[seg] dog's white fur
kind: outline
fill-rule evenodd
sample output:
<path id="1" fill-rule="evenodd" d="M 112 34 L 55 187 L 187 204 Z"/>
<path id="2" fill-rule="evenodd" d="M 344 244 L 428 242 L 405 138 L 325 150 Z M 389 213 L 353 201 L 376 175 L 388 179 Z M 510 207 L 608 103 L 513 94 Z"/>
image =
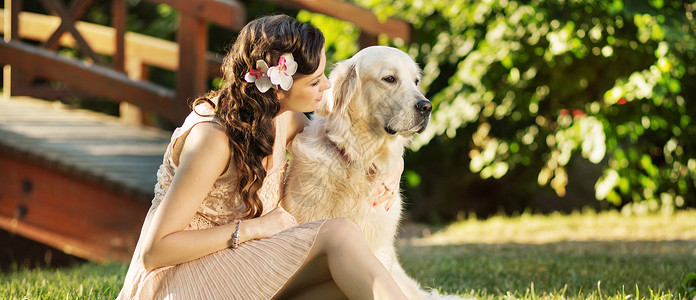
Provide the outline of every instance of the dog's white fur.
<path id="1" fill-rule="evenodd" d="M 296 136 L 290 148 L 292 157 L 284 191 L 283 206 L 300 224 L 316 220 L 339 217 L 348 217 L 360 226 L 369 245 L 377 257 L 391 273 L 400 287 L 410 299 L 443 299 L 436 291 L 426 292 L 420 288 L 419 284 L 407 275 L 398 262 L 394 244 L 402 211 L 402 200 L 397 186 L 393 186 L 395 201 L 389 210 L 385 209 L 385 203 L 373 207 L 370 197 L 374 190 L 379 190 L 384 179 L 389 176 L 400 176 L 403 169 L 403 148 L 414 134 L 425 129 L 429 121 L 430 109 L 423 110 L 422 105 L 429 102 L 419 90 L 418 84 L 421 74 L 417 64 L 405 53 L 395 48 L 376 46 L 363 49 L 350 59 L 338 63 L 329 77 L 333 87 L 324 94 L 324 99 L 316 111 L 319 116 L 312 119 L 304 131 Z M 343 149 L 348 160 L 341 155 L 338 149 Z M 421 110 L 416 107 L 419 102 Z"/>

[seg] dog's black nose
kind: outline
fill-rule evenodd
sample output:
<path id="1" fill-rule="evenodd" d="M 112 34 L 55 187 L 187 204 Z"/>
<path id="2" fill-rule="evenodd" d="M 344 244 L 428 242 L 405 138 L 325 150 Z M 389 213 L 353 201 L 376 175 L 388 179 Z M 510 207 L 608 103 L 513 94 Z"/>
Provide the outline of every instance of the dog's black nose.
<path id="1" fill-rule="evenodd" d="M 426 100 L 419 100 L 415 105 L 416 110 L 419 112 L 424 115 L 428 115 L 432 110 L 432 105 L 430 101 Z"/>

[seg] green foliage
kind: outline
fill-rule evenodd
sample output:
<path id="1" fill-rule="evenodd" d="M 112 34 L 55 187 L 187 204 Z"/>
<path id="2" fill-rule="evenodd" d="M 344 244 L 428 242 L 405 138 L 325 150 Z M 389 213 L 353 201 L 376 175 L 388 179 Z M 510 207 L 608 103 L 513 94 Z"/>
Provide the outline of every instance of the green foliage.
<path id="1" fill-rule="evenodd" d="M 348 22 L 335 19 L 321 14 L 313 13 L 306 11 L 300 11 L 297 15 L 297 19 L 304 22 L 308 22 L 313 24 L 322 31 L 327 41 L 326 45 L 327 59 L 332 58 L 326 65 L 331 65 L 331 63 L 349 58 L 359 50 L 358 46 L 356 42 L 359 37 L 359 32 L 354 24 Z"/>
<path id="2" fill-rule="evenodd" d="M 129 1 L 128 21 L 127 30 L 167 40 L 174 41 L 176 38 L 178 12 L 170 6 L 165 4 L 157 4 L 145 1 Z"/>
<path id="3" fill-rule="evenodd" d="M 404 0 L 377 1 L 357 0 L 358 4 L 371 8 L 382 17 L 393 16 L 413 23 L 414 39 L 408 46 L 397 40 L 392 44 L 405 50 L 421 64 L 424 70 L 423 86 L 435 107 L 430 127 L 417 138 L 413 148 L 438 147 L 436 160 L 452 163 L 453 168 L 466 168 L 485 180 L 525 174 L 513 180 L 520 185 L 549 186 L 560 196 L 567 194 L 569 161 L 576 156 L 603 167 L 603 174 L 595 183 L 595 198 L 616 205 L 631 204 L 635 210 L 655 210 L 696 205 L 696 126 L 691 121 L 696 115 L 695 103 L 687 100 L 696 94 L 696 27 L 693 16 L 696 5 L 693 1 L 675 1 L 513 0 L 438 0 L 434 1 Z M 425 178 L 428 171 L 423 167 L 417 171 Z"/>
<path id="4" fill-rule="evenodd" d="M 696 274 L 692 273 L 688 273 L 681 285 L 678 289 L 678 292 L 682 295 L 687 298 L 691 298 L 696 297 Z"/>

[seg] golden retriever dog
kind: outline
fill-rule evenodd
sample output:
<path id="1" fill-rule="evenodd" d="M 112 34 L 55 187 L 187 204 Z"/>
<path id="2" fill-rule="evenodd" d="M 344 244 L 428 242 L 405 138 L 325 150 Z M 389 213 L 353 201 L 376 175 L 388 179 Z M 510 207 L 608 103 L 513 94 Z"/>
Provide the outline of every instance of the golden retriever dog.
<path id="1" fill-rule="evenodd" d="M 326 91 L 314 117 L 303 131 L 296 136 L 290 147 L 291 161 L 285 184 L 282 206 L 297 219 L 300 224 L 325 218 L 348 217 L 359 225 L 369 245 L 377 257 L 391 273 L 409 299 L 460 299 L 454 296 L 442 296 L 433 290 L 426 292 L 404 272 L 397 259 L 394 243 L 402 213 L 402 201 L 399 191 L 400 176 L 403 170 L 403 154 L 405 146 L 415 134 L 423 131 L 428 124 L 432 106 L 418 88 L 421 71 L 412 58 L 402 51 L 391 47 L 376 46 L 363 49 L 350 59 L 337 63 L 329 77 L 333 87 Z M 374 199 L 389 199 L 382 202 Z"/>

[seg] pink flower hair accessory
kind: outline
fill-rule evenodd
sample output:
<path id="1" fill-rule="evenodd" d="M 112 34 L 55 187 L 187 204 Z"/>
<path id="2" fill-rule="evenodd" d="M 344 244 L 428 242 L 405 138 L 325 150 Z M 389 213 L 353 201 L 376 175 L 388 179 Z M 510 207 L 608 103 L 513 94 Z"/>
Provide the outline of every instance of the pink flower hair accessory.
<path id="1" fill-rule="evenodd" d="M 272 87 L 276 89 L 279 87 L 287 91 L 291 88 L 293 81 L 292 77 L 296 72 L 298 66 L 291 53 L 286 53 L 279 58 L 278 65 L 269 68 L 265 61 L 261 60 L 257 60 L 256 69 L 253 69 L 246 73 L 244 79 L 250 83 L 254 83 L 260 92 L 264 93 Z"/>
<path id="2" fill-rule="evenodd" d="M 246 82 L 255 83 L 256 87 L 260 92 L 264 93 L 269 90 L 272 85 L 271 81 L 267 74 L 269 68 L 264 60 L 257 60 L 256 65 L 256 69 L 253 69 L 246 73 L 244 78 Z"/>
<path id="3" fill-rule="evenodd" d="M 296 72 L 298 66 L 294 59 L 293 55 L 290 53 L 286 53 L 279 58 L 278 66 L 274 66 L 268 69 L 268 74 L 272 83 L 277 86 L 279 85 L 282 89 L 288 91 L 291 87 L 293 83 L 293 79 L 292 77 Z"/>

